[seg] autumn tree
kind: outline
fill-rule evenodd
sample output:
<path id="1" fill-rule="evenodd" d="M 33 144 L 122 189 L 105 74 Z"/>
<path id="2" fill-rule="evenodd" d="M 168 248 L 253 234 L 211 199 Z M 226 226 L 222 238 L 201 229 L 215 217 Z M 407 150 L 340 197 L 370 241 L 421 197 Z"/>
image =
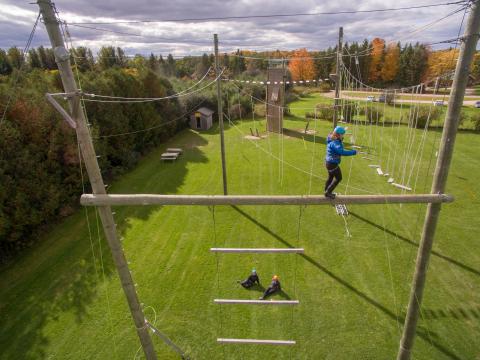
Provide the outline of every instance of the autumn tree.
<path id="1" fill-rule="evenodd" d="M 307 50 L 305 48 L 294 51 L 293 55 L 293 59 L 289 63 L 289 70 L 292 75 L 292 79 L 296 81 L 299 80 L 306 80 L 315 79 L 316 75 L 315 65 L 313 60 Z"/>
<path id="2" fill-rule="evenodd" d="M 477 82 L 480 81 L 480 53 L 476 53 L 473 60 L 471 68 L 471 74 L 474 78 L 476 83 Z"/>
<path id="3" fill-rule="evenodd" d="M 375 82 L 381 79 L 381 73 L 383 62 L 385 44 L 385 40 L 378 38 L 374 38 L 371 44 L 370 61 L 369 71 L 369 75 L 368 79 L 372 82 Z"/>
<path id="4" fill-rule="evenodd" d="M 456 65 L 456 61 L 458 57 L 459 51 L 458 49 L 449 49 L 447 50 L 442 50 L 430 52 L 428 56 L 427 66 L 427 70 L 424 77 L 425 80 L 435 78 L 442 75 L 446 73 L 454 70 Z"/>
<path id="5" fill-rule="evenodd" d="M 400 49 L 399 44 L 390 44 L 387 48 L 386 52 L 383 66 L 381 72 L 381 77 L 383 81 L 388 82 L 393 81 L 396 77 L 398 71 L 399 65 L 400 53 Z"/>

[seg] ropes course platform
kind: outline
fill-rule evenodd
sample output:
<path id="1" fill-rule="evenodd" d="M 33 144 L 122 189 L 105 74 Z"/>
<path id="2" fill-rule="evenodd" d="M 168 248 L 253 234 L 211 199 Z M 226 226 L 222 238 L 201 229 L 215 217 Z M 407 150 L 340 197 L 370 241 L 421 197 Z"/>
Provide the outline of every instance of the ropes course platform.
<path id="1" fill-rule="evenodd" d="M 211 248 L 210 250 L 211 252 L 226 253 L 304 253 L 304 248 Z"/>
<path id="2" fill-rule="evenodd" d="M 223 338 L 217 338 L 217 342 L 219 343 L 226 344 L 250 344 L 271 345 L 284 345 L 291 346 L 296 344 L 296 341 L 286 340 L 272 340 L 250 339 L 243 339 Z"/>
<path id="3" fill-rule="evenodd" d="M 299 304 L 299 300 L 251 300 L 229 299 L 214 299 L 214 303 L 219 304 L 237 304 L 258 305 L 297 305 Z"/>
<path id="4" fill-rule="evenodd" d="M 345 204 L 338 204 L 334 206 L 338 215 L 344 215 L 344 216 L 348 215 L 348 210 Z"/>
<path id="5" fill-rule="evenodd" d="M 81 205 L 88 206 L 123 206 L 145 205 L 199 205 L 203 206 L 224 205 L 321 205 L 344 204 L 387 204 L 410 203 L 446 203 L 454 201 L 454 196 L 447 194 L 413 194 L 409 195 L 405 194 L 397 195 L 349 195 L 337 196 L 333 199 L 327 198 L 323 195 L 282 195 L 274 196 L 252 195 L 169 195 L 143 194 L 116 194 L 112 195 L 100 194 L 82 194 L 80 201 Z"/>

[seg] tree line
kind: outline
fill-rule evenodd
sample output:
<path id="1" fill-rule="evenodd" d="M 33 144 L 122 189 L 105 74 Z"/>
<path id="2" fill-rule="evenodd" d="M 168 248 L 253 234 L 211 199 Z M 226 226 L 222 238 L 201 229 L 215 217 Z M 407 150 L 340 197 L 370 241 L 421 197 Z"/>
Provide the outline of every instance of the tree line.
<path id="1" fill-rule="evenodd" d="M 14 48 L 0 54 L 2 74 L 0 78 L 0 119 L 5 111 L 5 118 L 0 123 L 0 262 L 11 257 L 21 249 L 34 243 L 51 224 L 72 213 L 78 205 L 82 187 L 78 149 L 75 133 L 45 99 L 45 92 L 63 92 L 60 76 L 55 64 L 50 62 L 52 53 L 50 49 L 37 48 L 34 55 L 32 49 L 25 60 Z M 185 105 L 175 98 L 159 102 L 136 104 L 115 104 L 86 102 L 85 107 L 102 173 L 107 183 L 120 174 L 134 166 L 142 156 L 186 126 Z M 80 81 L 84 92 L 129 97 L 163 97 L 176 93 L 170 81 L 146 67 L 125 67 L 119 62 L 105 69 L 95 61 L 94 67 L 87 48 L 84 59 L 78 63 Z M 115 48 L 117 61 L 121 61 L 121 54 Z M 5 55 L 11 68 L 5 65 Z"/>
<path id="2" fill-rule="evenodd" d="M 35 241 L 48 225 L 72 213 L 78 205 L 78 197 L 82 190 L 77 144 L 74 133 L 44 98 L 46 92 L 62 92 L 62 86 L 52 49 L 41 47 L 30 49 L 26 56 L 17 48 L 13 47 L 7 50 L 0 49 L 0 116 L 5 112 L 5 118 L 0 125 L 0 259 L 5 258 Z M 192 96 L 160 102 L 139 104 L 111 104 L 88 102 L 86 108 L 103 176 L 109 181 L 134 166 L 143 155 L 166 140 L 185 126 L 189 113 L 200 105 L 216 109 L 216 90 L 212 87 Z M 214 66 L 213 54 L 176 59 L 170 54 L 165 57 L 152 54 L 148 56 L 136 55 L 130 58 L 120 47 L 102 47 L 96 56 L 86 47 L 71 49 L 72 68 L 77 69 L 84 92 L 129 97 L 162 97 L 187 88 Z M 368 83 L 387 86 L 398 84 L 404 86 L 416 84 L 426 76 L 433 76 L 445 70 L 456 50 L 433 52 L 422 44 L 386 45 L 382 39 L 375 39 L 371 42 L 344 44 L 344 55 L 360 54 L 357 56 L 345 56 L 344 61 L 351 72 Z M 232 53 L 221 55 L 220 62 L 227 76 L 242 78 L 265 78 L 266 71 L 271 64 L 269 58 L 284 58 L 289 70 L 288 76 L 293 79 L 328 78 L 335 68 L 335 47 L 321 51 L 308 51 L 304 49 L 293 51 L 255 52 L 240 49 Z M 227 82 L 224 86 L 224 111 L 234 119 L 251 112 L 251 96 L 265 98 L 265 86 L 246 84 L 239 88 Z M 475 75 L 480 71 L 479 61 L 477 56 L 471 73 Z"/>

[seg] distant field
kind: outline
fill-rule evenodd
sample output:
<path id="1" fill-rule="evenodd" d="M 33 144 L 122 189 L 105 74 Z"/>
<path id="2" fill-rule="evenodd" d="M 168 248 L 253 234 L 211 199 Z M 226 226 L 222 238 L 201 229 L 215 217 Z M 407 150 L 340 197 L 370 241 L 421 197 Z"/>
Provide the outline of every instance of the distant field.
<path id="1" fill-rule="evenodd" d="M 401 93 L 403 94 L 397 94 L 395 98 L 402 100 L 420 100 L 424 101 L 443 100 L 448 103 L 449 94 L 440 95 L 426 94 L 422 95 L 410 94 Z M 381 94 L 381 92 L 369 92 L 363 91 L 359 92 L 353 91 L 343 91 L 342 93 L 348 96 L 359 97 L 375 96 L 377 99 Z M 480 96 L 465 96 L 464 100 L 480 100 Z"/>
<path id="2" fill-rule="evenodd" d="M 364 109 L 366 108 L 373 109 L 372 112 L 379 111 L 385 114 L 384 118 L 386 122 L 397 122 L 400 116 L 402 123 L 406 124 L 408 123 L 411 110 L 419 105 L 404 103 L 398 103 L 394 105 L 390 105 L 376 102 L 368 102 L 361 100 L 350 100 L 357 103 L 359 107 Z M 293 115 L 303 118 L 305 117 L 305 113 L 310 112 L 312 113 L 316 104 L 328 104 L 333 105 L 333 99 L 324 93 L 312 93 L 302 97 L 289 105 Z M 480 109 L 477 109 L 471 106 L 462 106 L 462 112 L 464 115 L 465 119 L 460 126 L 461 129 L 472 129 L 473 125 L 470 119 L 471 116 L 480 114 Z M 431 121 L 431 126 L 435 127 L 443 124 L 447 108 L 447 106 L 436 107 L 440 112 L 438 119 Z M 365 121 L 365 116 L 362 115 L 354 117 L 360 121 Z M 429 107 L 434 105 L 426 103 L 428 104 L 418 104 L 421 106 Z M 384 121 L 381 117 L 380 122 Z"/>
<path id="3" fill-rule="evenodd" d="M 395 359 L 401 334 L 425 206 L 358 205 L 349 207 L 350 215 L 343 220 L 332 207 L 266 206 L 217 207 L 179 206 L 115 208 L 115 218 L 146 315 L 153 322 L 194 359 Z M 139 343 L 108 249 L 97 223 L 93 209 L 88 210 L 89 224 L 82 208 L 53 229 L 14 263 L 0 271 L 0 359 L 134 359 Z M 413 354 L 413 359 L 480 359 L 480 253 L 478 249 L 478 219 L 480 215 L 480 155 L 480 135 L 463 131 L 458 137 L 447 191 L 456 196 L 456 201 L 443 207 L 431 258 L 423 307 Z M 272 134 L 263 140 L 252 141 L 244 138 L 251 128 L 264 132 L 265 120 L 248 118 L 225 127 L 227 170 L 230 194 L 321 194 L 325 175 L 323 166 L 325 139 L 332 125 L 325 121 L 312 122 L 309 128 L 317 131 L 315 135 L 305 135 L 299 131 L 305 128 L 304 114 L 320 102 L 332 101 L 317 95 L 313 95 L 291 104 L 293 116 L 286 118 L 284 137 Z M 361 155 L 342 161 L 344 180 L 338 191 L 351 194 L 401 193 L 367 165 L 377 163 L 399 181 L 412 186 L 419 193 L 428 192 L 440 133 L 432 129 L 426 134 L 423 151 L 419 151 L 423 132 L 404 127 L 350 125 L 349 130 L 374 160 L 365 160 Z M 143 159 L 138 167 L 108 187 L 111 193 L 222 194 L 219 136 L 217 128 L 201 133 L 185 130 Z M 264 287 L 272 274 L 279 274 L 284 290 L 276 299 L 300 299 L 300 304 L 297 308 L 257 307 L 212 304 L 214 298 L 258 299 L 261 289 L 243 290 L 235 281 L 247 275 L 252 267 L 257 268 Z M 213 255 L 208 251 L 211 246 L 246 247 L 305 247 L 305 255 Z M 234 337 L 297 340 L 297 345 L 290 348 L 230 345 L 217 346 L 216 337 Z M 185 153 L 176 163 L 162 163 L 159 159 L 163 150 L 169 146 L 184 147 Z M 153 338 L 159 359 L 176 359 L 175 354 L 158 339 Z M 346 137 L 347 146 L 351 145 L 351 135 Z"/>

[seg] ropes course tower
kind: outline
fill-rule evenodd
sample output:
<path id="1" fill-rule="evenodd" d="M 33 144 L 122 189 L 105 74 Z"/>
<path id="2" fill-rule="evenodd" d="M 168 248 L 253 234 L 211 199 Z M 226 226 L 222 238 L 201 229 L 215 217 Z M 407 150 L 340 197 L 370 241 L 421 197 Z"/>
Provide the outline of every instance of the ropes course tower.
<path id="1" fill-rule="evenodd" d="M 285 92 L 284 87 L 286 74 L 285 63 L 284 61 L 270 61 L 267 72 L 266 111 L 267 120 L 266 129 L 269 132 L 281 133 L 283 128 L 283 112 Z"/>
<path id="2" fill-rule="evenodd" d="M 82 194 L 80 201 L 81 205 L 97 207 L 103 228 L 143 351 L 148 360 L 157 359 L 149 330 L 155 333 L 160 332 L 145 317 L 138 298 L 130 270 L 121 245 L 112 212 L 111 206 L 169 206 L 173 205 L 196 206 L 236 205 L 259 206 L 273 205 L 278 206 L 330 206 L 340 204 L 387 205 L 407 203 L 416 204 L 428 203 L 421 240 L 417 255 L 416 266 L 405 324 L 398 354 L 398 360 L 410 360 L 421 305 L 428 264 L 442 203 L 453 202 L 453 197 L 444 193 L 453 152 L 461 107 L 465 93 L 468 77 L 468 70 L 472 61 L 480 31 L 480 8 L 477 1 L 471 3 L 470 13 L 467 27 L 464 34 L 456 69 L 435 170 L 434 180 L 429 194 L 369 195 L 339 195 L 334 200 L 320 195 L 227 195 L 226 187 L 223 195 L 108 194 L 105 188 L 84 110 L 82 106 L 83 94 L 78 88 L 71 67 L 69 54 L 66 49 L 54 7 L 51 0 L 39 0 L 38 3 L 55 55 L 65 92 L 57 95 L 68 99 L 68 110 L 64 109 L 50 97 L 47 97 L 76 132 L 80 148 L 92 189 L 92 194 Z M 283 134 L 283 110 L 285 75 L 284 60 L 279 68 L 269 69 L 267 93 L 267 113 L 273 116 L 267 116 L 267 130 Z M 302 254 L 307 250 L 299 246 L 288 250 L 265 248 L 236 248 L 216 247 L 209 250 L 214 253 L 279 252 Z M 218 343 L 283 345 L 292 346 L 297 343 L 291 340 L 233 339 L 217 338 Z M 217 304 L 226 304 L 267 305 L 267 303 L 242 299 L 211 299 Z M 300 300 L 294 299 L 290 301 L 267 302 L 273 306 L 296 306 L 300 304 Z M 217 61 L 216 65 L 218 94 L 221 92 Z M 134 102 L 151 101 L 156 99 L 139 99 Z M 343 121 L 348 116 L 343 105 Z M 337 106 L 342 99 L 336 97 L 335 102 Z M 342 64 L 338 63 L 337 67 L 339 74 Z M 177 350 L 182 358 L 187 357 Z M 353 80 L 344 76 L 345 81 Z M 223 178 L 226 184 L 226 172 Z M 221 105 L 218 110 L 223 113 Z"/>

